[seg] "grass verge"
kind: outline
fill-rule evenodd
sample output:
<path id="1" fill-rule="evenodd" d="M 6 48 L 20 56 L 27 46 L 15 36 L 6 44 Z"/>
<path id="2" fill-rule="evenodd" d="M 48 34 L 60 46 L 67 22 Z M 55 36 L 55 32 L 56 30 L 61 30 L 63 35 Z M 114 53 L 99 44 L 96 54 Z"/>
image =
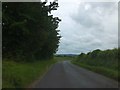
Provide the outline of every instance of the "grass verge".
<path id="1" fill-rule="evenodd" d="M 74 61 L 72 61 L 72 63 L 79 66 L 90 70 L 94 72 L 99 73 L 103 75 L 111 78 L 117 80 L 115 81 L 120 81 L 120 74 L 117 73 L 119 72 L 108 68 L 97 66 L 92 66 L 82 63 Z"/>
<path id="2" fill-rule="evenodd" d="M 19 62 L 19 63 L 12 61 L 4 61 L 3 59 L 3 65 L 2 63 L 3 68 L 2 79 L 3 77 L 2 88 L 25 88 L 27 86 L 39 77 L 43 75 L 48 69 L 48 68 L 57 61 L 54 60 L 44 60 L 33 62 L 28 62 L 30 63 L 26 62 L 27 63 Z"/>

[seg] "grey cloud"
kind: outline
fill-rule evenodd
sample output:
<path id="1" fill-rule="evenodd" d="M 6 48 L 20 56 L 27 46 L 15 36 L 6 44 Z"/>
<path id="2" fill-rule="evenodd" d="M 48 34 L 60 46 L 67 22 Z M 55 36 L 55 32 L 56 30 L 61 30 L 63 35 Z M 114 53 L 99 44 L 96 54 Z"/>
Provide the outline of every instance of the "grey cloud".
<path id="1" fill-rule="evenodd" d="M 84 26 L 89 28 L 94 27 L 100 26 L 101 25 L 100 21 L 101 23 L 102 17 L 105 17 L 103 16 L 107 13 L 111 14 L 109 13 L 113 13 L 114 9 L 116 5 L 116 3 L 112 2 L 88 2 L 86 3 L 80 4 L 78 11 L 78 13 L 76 14 L 71 15 L 71 17 L 75 22 L 80 24 Z M 85 8 L 86 4 L 87 5 L 90 5 L 90 9 L 89 7 L 87 11 Z M 100 13 L 101 11 L 101 15 Z"/>
<path id="2" fill-rule="evenodd" d="M 93 8 L 100 7 L 107 8 L 107 9 L 112 7 L 117 3 L 115 2 L 87 2 L 93 5 L 92 6 Z"/>
<path id="3" fill-rule="evenodd" d="M 60 26 L 61 34 L 63 37 L 60 44 L 59 51 L 56 53 L 75 53 L 79 54 L 80 52 L 84 52 L 84 53 L 97 49 L 102 49 L 102 50 L 106 49 L 113 48 L 117 47 L 118 43 L 118 39 L 117 24 L 117 10 L 116 6 L 114 2 L 103 2 L 105 3 L 97 2 L 88 2 L 86 3 L 82 3 L 80 4 L 78 10 L 77 8 L 77 12 L 70 13 L 66 11 L 64 15 L 67 15 L 67 20 L 65 17 L 64 19 Z M 86 4 L 91 6 L 86 8 L 88 9 L 85 9 Z M 63 21 L 66 20 L 68 21 Z"/>

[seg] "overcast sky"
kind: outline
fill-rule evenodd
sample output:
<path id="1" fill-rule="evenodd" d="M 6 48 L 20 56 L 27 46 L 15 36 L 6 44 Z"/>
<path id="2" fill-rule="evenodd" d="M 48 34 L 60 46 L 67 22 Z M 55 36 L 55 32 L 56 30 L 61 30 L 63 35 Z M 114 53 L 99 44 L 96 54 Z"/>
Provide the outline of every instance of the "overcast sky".
<path id="1" fill-rule="evenodd" d="M 98 0 L 58 0 L 59 6 L 58 10 L 56 11 L 54 11 L 51 13 L 55 16 L 57 16 L 62 19 L 62 23 L 61 21 L 59 25 L 60 34 L 62 37 L 60 41 L 60 45 L 57 53 L 62 54 L 69 54 L 67 53 L 75 54 L 79 54 L 82 52 L 86 53 L 87 52 L 92 51 L 96 49 L 102 49 L 102 50 L 115 48 L 118 47 L 118 9 L 117 5 L 119 0 L 99 0 L 99 3 Z M 4 1 L 21 1 L 19 2 L 27 1 L 31 2 L 30 1 L 34 2 L 37 1 L 37 2 L 41 0 L 1 0 Z M 52 0 L 47 0 L 50 1 L 54 1 Z"/>
<path id="2" fill-rule="evenodd" d="M 78 0 L 59 0 L 59 6 L 58 10 L 53 12 L 54 16 L 57 16 L 62 19 L 62 23 L 61 21 L 59 25 L 60 33 L 60 34 L 62 37 L 60 41 L 60 45 L 57 53 L 60 54 L 72 53 L 73 54 L 78 54 L 82 52 L 86 53 L 87 52 L 97 49 L 102 49 L 102 50 L 115 48 L 118 47 L 118 9 L 117 2 L 85 2 Z"/>

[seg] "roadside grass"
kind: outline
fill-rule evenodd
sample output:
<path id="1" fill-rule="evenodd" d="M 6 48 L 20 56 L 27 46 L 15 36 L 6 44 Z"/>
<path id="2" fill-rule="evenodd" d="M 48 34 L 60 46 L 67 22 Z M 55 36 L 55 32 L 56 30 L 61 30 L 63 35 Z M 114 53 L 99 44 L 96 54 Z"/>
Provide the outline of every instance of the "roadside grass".
<path id="1" fill-rule="evenodd" d="M 44 60 L 33 62 L 19 62 L 19 63 L 9 60 L 10 61 L 6 60 L 8 61 L 4 60 L 6 61 L 3 60 L 2 65 L 2 78 L 3 80 L 2 84 L 2 88 L 24 88 L 31 84 L 33 82 L 39 77 L 42 77 L 43 75 L 49 68 L 52 64 L 56 63 L 56 60 Z"/>
<path id="2" fill-rule="evenodd" d="M 120 81 L 120 72 L 117 71 L 119 70 L 113 70 L 115 69 L 108 68 L 101 66 L 94 66 L 83 63 L 77 62 L 74 60 L 73 59 L 72 63 L 81 67 L 85 68 L 94 72 L 99 73 L 103 75 L 111 78 L 117 80 L 115 81 Z"/>

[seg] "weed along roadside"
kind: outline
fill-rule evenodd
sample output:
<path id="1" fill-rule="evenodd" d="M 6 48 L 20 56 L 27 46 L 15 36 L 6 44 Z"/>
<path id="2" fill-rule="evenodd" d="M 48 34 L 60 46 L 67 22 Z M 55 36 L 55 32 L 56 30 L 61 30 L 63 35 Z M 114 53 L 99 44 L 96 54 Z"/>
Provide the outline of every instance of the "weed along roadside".
<path id="1" fill-rule="evenodd" d="M 34 82 L 38 77 L 42 77 L 49 67 L 56 62 L 53 58 L 55 53 L 56 53 L 59 46 L 61 35 L 59 34 L 60 30 L 58 30 L 59 23 L 61 20 L 60 18 L 51 14 L 52 11 L 56 10 L 59 6 L 57 0 L 51 2 L 50 1 L 48 5 L 44 0 L 39 2 L 12 2 L 2 2 L 2 14 L 1 12 L 2 19 L 1 19 L 3 23 L 1 24 L 2 26 L 2 62 L 3 60 L 2 69 L 2 88 L 23 88 Z"/>
<path id="2" fill-rule="evenodd" d="M 119 72 L 120 73 L 118 65 L 119 64 L 118 57 L 118 56 L 120 49 L 114 49 L 110 50 L 105 50 L 103 51 L 99 50 L 95 50 L 92 52 L 88 52 L 87 54 L 81 53 L 76 60 L 72 60 L 72 63 L 81 67 L 91 70 L 91 71 L 99 73 L 108 77 L 117 80 L 115 81 L 120 81 L 120 76 Z"/>
<path id="3" fill-rule="evenodd" d="M 53 63 L 48 66 L 46 66 L 46 68 L 44 72 L 31 83 L 25 87 L 28 88 L 33 88 L 33 86 L 39 82 L 46 74 L 56 62 Z"/>
<path id="4" fill-rule="evenodd" d="M 20 88 L 27 87 L 31 85 L 32 85 L 33 82 L 39 78 L 43 78 L 42 77 L 55 62 L 56 64 L 56 61 L 54 60 L 42 60 L 40 61 L 39 61 L 31 63 L 19 63 L 12 61 L 3 61 L 3 82 L 2 87 L 5 88 Z"/>
<path id="5" fill-rule="evenodd" d="M 118 57 L 120 57 L 120 45 L 118 45 L 118 29 L 115 27 L 118 27 L 117 23 L 118 23 L 117 19 L 118 15 L 118 4 L 115 2 L 86 2 L 82 3 L 81 0 L 78 2 L 71 0 L 65 1 L 59 0 L 33 0 L 33 2 L 17 2 L 11 2 L 14 0 L 9 0 L 9 2 L 2 0 L 0 9 L 1 11 L 0 15 L 1 19 L 1 23 L 0 24 L 2 28 L 1 39 L 2 44 L 0 57 L 2 57 L 2 89 L 11 88 L 22 88 L 31 87 L 39 80 L 46 88 L 46 83 L 48 83 L 48 86 L 60 86 L 67 87 L 71 86 L 76 88 L 100 86 L 101 83 L 102 86 L 115 87 L 114 83 L 109 82 L 109 80 L 105 79 L 104 76 L 110 77 L 108 79 L 112 78 L 111 80 L 115 81 L 116 80 L 120 81 L 120 67 L 117 65 L 120 64 Z M 42 83 L 43 78 L 47 79 Z M 50 67 L 55 64 L 52 68 Z M 95 74 L 99 73 L 98 76 Z M 95 72 L 98 73 L 91 74 Z M 38 82 L 38 87 L 40 86 Z M 47 75 L 48 79 L 46 77 Z"/>

